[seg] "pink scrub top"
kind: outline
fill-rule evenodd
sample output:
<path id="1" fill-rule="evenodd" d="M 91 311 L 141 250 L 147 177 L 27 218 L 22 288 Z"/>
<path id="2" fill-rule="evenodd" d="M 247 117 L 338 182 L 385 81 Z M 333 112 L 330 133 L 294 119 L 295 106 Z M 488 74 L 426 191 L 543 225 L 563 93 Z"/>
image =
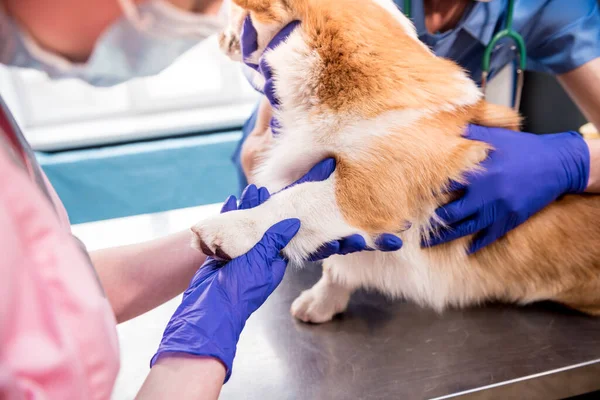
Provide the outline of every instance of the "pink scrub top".
<path id="1" fill-rule="evenodd" d="M 119 356 L 115 317 L 98 280 L 85 248 L 71 233 L 66 211 L 35 159 L 32 152 L 0 96 L 0 399 L 55 399 L 66 400 L 109 399 L 119 368 Z"/>

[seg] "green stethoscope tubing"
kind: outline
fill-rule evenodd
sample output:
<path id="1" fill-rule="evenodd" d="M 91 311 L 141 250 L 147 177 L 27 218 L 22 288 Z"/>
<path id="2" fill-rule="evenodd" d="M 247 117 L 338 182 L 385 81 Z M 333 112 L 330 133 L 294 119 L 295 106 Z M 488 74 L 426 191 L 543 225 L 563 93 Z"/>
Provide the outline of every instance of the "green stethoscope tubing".
<path id="1" fill-rule="evenodd" d="M 490 69 L 492 52 L 499 41 L 504 38 L 510 38 L 516 46 L 512 48 L 517 50 L 518 62 L 516 92 L 513 101 L 513 108 L 519 109 L 521 95 L 524 82 L 524 72 L 526 68 L 527 55 L 525 42 L 523 38 L 517 31 L 513 29 L 513 21 L 515 0 L 508 0 L 508 7 L 504 29 L 494 35 L 489 44 L 486 46 L 482 60 L 482 89 L 485 89 Z M 407 17 L 411 19 L 412 11 L 412 0 L 404 0 L 404 12 Z"/>

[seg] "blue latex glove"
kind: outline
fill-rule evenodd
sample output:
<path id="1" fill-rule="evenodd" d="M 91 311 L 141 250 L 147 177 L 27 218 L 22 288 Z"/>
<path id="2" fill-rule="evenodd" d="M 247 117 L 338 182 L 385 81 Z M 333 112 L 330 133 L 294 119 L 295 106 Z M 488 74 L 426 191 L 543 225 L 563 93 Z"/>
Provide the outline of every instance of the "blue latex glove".
<path id="1" fill-rule="evenodd" d="M 258 65 L 247 62 L 248 57 L 258 49 L 257 32 L 252 23 L 249 15 L 244 22 L 240 39 L 242 54 L 242 58 L 247 66 L 259 72 L 264 78 L 265 82 L 264 87 L 257 87 L 252 79 L 248 79 L 254 88 L 266 96 L 273 108 L 278 109 L 280 104 L 279 100 L 275 93 L 272 72 L 270 67 L 262 55 Z M 299 21 L 292 21 L 276 34 L 267 46 L 264 53 L 276 47 L 289 36 L 300 23 Z M 276 118 L 272 118 L 270 122 L 271 129 L 274 135 L 279 133 L 280 126 Z"/>
<path id="2" fill-rule="evenodd" d="M 240 333 L 251 314 L 258 309 L 281 282 L 288 262 L 281 257 L 280 253 L 298 231 L 301 223 L 296 219 L 289 219 L 276 224 L 267 231 L 260 242 L 246 254 L 226 263 L 209 258 L 194 276 L 189 287 L 184 293 L 182 302 L 167 325 L 158 349 L 151 361 L 152 367 L 162 353 L 183 353 L 218 358 L 225 366 L 227 371 L 225 381 L 229 379 Z M 232 210 L 253 208 L 265 202 L 270 196 L 267 189 L 249 185 L 244 192 L 238 208 L 235 197 L 231 196 L 224 205 L 221 212 L 227 212 Z M 334 254 L 348 254 L 356 251 L 369 250 L 361 236 L 357 235 L 328 244 L 311 258 L 322 259 Z M 326 179 L 335 169 L 335 160 L 327 159 L 318 164 L 295 184 L 316 180 Z M 394 250 L 400 248 L 402 243 L 399 238 L 389 234 L 390 238 L 379 239 L 383 246 L 390 246 Z"/>
<path id="3" fill-rule="evenodd" d="M 227 263 L 217 261 L 209 257 L 193 278 L 189 287 L 184 293 L 182 302 L 175 312 L 168 324 L 158 349 L 151 361 L 151 367 L 163 353 L 184 353 L 192 355 L 218 358 L 226 367 L 225 383 L 229 379 L 240 333 L 251 314 L 258 309 L 281 282 L 288 262 L 280 256 L 280 252 L 294 236 L 300 227 L 300 222 L 296 219 L 289 219 L 280 222 L 271 227 L 256 246 L 247 253 Z M 244 192 L 239 209 L 251 208 L 265 201 L 269 196 L 268 191 L 251 186 Z M 236 200 L 233 196 L 228 199 L 223 207 L 222 212 L 236 210 Z"/>
<path id="4" fill-rule="evenodd" d="M 496 128 L 489 128 L 471 125 L 468 129 L 466 137 L 473 140 L 482 141 L 492 145 L 494 149 L 482 164 L 485 170 L 479 173 L 472 173 L 467 176 L 468 185 L 453 184 L 453 190 L 464 190 L 464 195 L 457 200 L 438 209 L 436 213 L 449 227 L 443 228 L 440 235 L 430 241 L 427 245 L 435 245 L 477 233 L 468 252 L 473 253 L 497 240 L 552 202 L 567 193 L 580 193 L 586 189 L 589 176 L 590 164 L 589 148 L 581 136 L 574 132 L 544 135 L 537 135 Z"/>

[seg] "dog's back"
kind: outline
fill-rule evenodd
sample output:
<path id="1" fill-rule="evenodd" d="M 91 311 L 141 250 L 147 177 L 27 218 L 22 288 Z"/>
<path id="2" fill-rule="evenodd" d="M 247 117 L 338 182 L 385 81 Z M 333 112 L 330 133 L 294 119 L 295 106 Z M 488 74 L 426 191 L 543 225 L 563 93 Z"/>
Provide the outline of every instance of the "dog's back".
<path id="1" fill-rule="evenodd" d="M 266 56 L 277 78 L 276 92 L 281 99 L 281 109 L 277 115 L 283 127 L 283 134 L 257 176 L 258 182 L 276 190 L 290 183 L 311 164 L 328 155 L 336 156 L 335 201 L 346 223 L 372 239 L 382 232 L 401 232 L 405 221 L 413 223 L 410 230 L 400 233 L 406 245 L 399 253 L 366 253 L 329 258 L 322 280 L 293 303 L 292 312 L 305 321 L 322 322 L 344 309 L 350 292 L 361 286 L 372 287 L 394 296 L 407 297 L 440 310 L 449 305 L 462 306 L 490 300 L 498 300 L 522 303 L 550 299 L 591 314 L 600 314 L 600 226 L 600 196 L 566 196 L 548 207 L 498 241 L 472 256 L 467 256 L 466 249 L 470 237 L 430 249 L 421 249 L 421 237 L 430 234 L 433 211 L 449 199 L 446 190 L 451 179 L 460 181 L 466 172 L 477 168 L 490 149 L 483 143 L 463 139 L 461 135 L 469 123 L 518 129 L 520 117 L 510 109 L 485 103 L 477 87 L 455 63 L 435 56 L 419 41 L 409 21 L 387 0 L 233 0 L 251 12 L 259 33 L 268 36 L 295 18 L 303 23 L 287 42 Z M 296 259 L 304 258 L 310 247 L 292 243 L 287 254 Z M 300 231 L 296 243 L 308 239 Z"/>

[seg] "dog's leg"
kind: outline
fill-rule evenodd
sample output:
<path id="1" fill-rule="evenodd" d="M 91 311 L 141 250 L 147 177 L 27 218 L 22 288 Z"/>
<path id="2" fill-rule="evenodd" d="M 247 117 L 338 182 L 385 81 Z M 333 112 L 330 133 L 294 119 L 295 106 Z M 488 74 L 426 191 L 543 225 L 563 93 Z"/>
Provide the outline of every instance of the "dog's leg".
<path id="1" fill-rule="evenodd" d="M 195 233 L 192 245 L 210 255 L 214 254 L 225 259 L 237 257 L 249 251 L 262 237 L 269 227 L 284 219 L 297 218 L 302 222 L 300 230 L 284 250 L 284 254 L 291 260 L 300 263 L 325 243 L 357 233 L 363 235 L 369 245 L 374 245 L 367 235 L 346 223 L 337 205 L 335 193 L 335 174 L 325 181 L 303 183 L 273 195 L 270 199 L 261 205 L 251 209 L 234 211 L 216 216 L 200 222 L 191 229 Z"/>
<path id="2" fill-rule="evenodd" d="M 330 321 L 333 316 L 346 310 L 353 289 L 345 285 L 335 281 L 331 272 L 331 268 L 334 268 L 336 263 L 342 262 L 344 258 L 338 257 L 332 257 L 324 261 L 323 268 L 323 274 L 320 280 L 310 289 L 302 292 L 298 298 L 292 303 L 291 310 L 291 314 L 296 318 L 304 322 L 319 323 Z"/>
<path id="3" fill-rule="evenodd" d="M 256 185 L 265 187 L 272 193 L 278 192 L 299 179 L 320 161 L 328 157 L 328 152 L 326 147 L 319 145 L 310 127 L 303 127 L 300 129 L 289 129 L 284 132 L 285 137 L 279 138 L 272 140 L 272 146 L 264 153 L 266 161 L 259 165 L 253 172 Z"/>

